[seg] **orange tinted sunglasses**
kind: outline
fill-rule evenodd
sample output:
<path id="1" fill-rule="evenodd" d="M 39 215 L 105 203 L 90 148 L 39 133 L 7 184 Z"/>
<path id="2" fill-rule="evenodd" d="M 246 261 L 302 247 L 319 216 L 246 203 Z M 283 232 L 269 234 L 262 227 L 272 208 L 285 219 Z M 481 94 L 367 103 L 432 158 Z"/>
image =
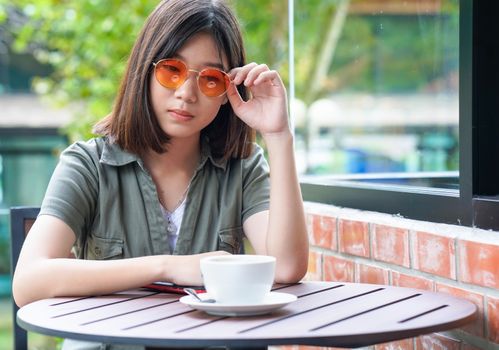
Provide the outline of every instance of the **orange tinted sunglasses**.
<path id="1" fill-rule="evenodd" d="M 189 72 L 193 72 L 197 73 L 197 83 L 198 87 L 203 94 L 209 97 L 218 97 L 224 94 L 227 90 L 230 83 L 230 79 L 227 73 L 215 68 L 206 68 L 200 71 L 189 69 L 185 62 L 181 60 L 167 58 L 169 59 L 163 59 L 153 64 L 155 68 L 155 77 L 162 86 L 169 89 L 177 89 L 184 83 L 188 76 Z"/>

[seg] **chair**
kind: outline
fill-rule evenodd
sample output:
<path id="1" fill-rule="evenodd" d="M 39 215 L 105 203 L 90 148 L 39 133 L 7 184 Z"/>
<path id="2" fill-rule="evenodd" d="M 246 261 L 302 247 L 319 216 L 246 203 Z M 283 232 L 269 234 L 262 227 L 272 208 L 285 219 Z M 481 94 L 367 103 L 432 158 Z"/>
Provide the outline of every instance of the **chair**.
<path id="1" fill-rule="evenodd" d="M 26 236 L 31 228 L 40 210 L 38 207 L 13 207 L 10 209 L 11 239 L 11 275 L 13 276 L 18 260 L 21 249 Z M 12 297 L 13 311 L 14 349 L 19 350 L 23 350 L 27 349 L 27 332 L 18 325 L 16 321 L 16 315 L 19 308 L 17 306 Z"/>

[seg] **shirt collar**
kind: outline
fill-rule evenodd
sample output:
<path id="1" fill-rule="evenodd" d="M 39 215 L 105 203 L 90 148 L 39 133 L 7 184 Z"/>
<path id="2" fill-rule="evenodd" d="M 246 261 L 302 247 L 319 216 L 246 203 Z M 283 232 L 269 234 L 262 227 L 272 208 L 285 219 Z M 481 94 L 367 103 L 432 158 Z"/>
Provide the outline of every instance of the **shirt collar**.
<path id="1" fill-rule="evenodd" d="M 143 169 L 143 161 L 138 155 L 125 151 L 117 144 L 109 141 L 109 139 L 105 139 L 103 150 L 100 160 L 101 163 L 113 166 L 123 166 L 136 161 Z M 201 169 L 209 159 L 213 166 L 226 170 L 227 161 L 225 160 L 213 157 L 207 138 L 202 138 L 201 143 L 201 159 L 197 170 Z"/>
<path id="2" fill-rule="evenodd" d="M 201 158 L 200 163 L 197 169 L 199 170 L 203 167 L 207 160 L 210 160 L 213 166 L 217 167 L 223 170 L 225 170 L 227 165 L 227 160 L 216 158 L 213 155 L 211 149 L 209 145 L 209 141 L 207 137 L 202 137 L 201 140 Z"/>
<path id="3" fill-rule="evenodd" d="M 107 138 L 105 138 L 103 148 L 102 154 L 100 158 L 101 163 L 113 166 L 122 166 L 134 162 L 138 162 L 142 165 L 142 162 L 139 156 L 135 154 L 128 152 L 124 150 L 117 144 L 112 142 Z"/>

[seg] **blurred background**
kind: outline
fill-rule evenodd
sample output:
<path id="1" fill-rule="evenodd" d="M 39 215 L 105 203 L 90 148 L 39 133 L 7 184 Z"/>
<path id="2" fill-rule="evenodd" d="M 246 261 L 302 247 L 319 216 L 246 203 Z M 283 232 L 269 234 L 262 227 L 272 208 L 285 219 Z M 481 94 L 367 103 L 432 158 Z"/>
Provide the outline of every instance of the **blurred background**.
<path id="1" fill-rule="evenodd" d="M 426 177 L 447 179 L 435 185 L 456 188 L 458 172 L 458 85 L 459 47 L 458 38 L 459 0 L 232 0 L 233 5 L 241 21 L 249 61 L 264 62 L 280 72 L 288 88 L 299 173 L 304 177 L 357 178 L 365 179 Z M 0 299 L 0 349 L 11 349 L 10 321 L 9 207 L 19 205 L 40 205 L 47 184 L 61 151 L 71 142 L 92 137 L 90 130 L 93 123 L 109 113 L 130 49 L 146 17 L 158 2 L 149 0 L 30 0 L 0 0 Z M 34 348 L 55 348 L 58 343 L 52 339 L 41 337 L 33 343 Z"/>

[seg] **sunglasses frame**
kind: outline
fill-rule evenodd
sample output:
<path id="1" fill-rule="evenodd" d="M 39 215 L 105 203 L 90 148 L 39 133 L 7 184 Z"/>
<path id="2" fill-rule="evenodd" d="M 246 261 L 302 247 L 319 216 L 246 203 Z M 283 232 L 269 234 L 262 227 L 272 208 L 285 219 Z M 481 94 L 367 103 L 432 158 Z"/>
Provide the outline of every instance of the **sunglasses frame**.
<path id="1" fill-rule="evenodd" d="M 151 62 L 154 67 L 154 75 L 156 80 L 159 84 L 165 88 L 172 90 L 176 90 L 183 85 L 188 78 L 188 74 L 183 82 L 175 88 L 171 88 L 166 86 L 161 83 L 157 76 L 157 68 L 160 63 L 166 61 L 174 61 L 179 62 L 186 67 L 187 73 L 192 72 L 196 73 L 196 78 L 197 86 L 199 90 L 203 95 L 207 97 L 212 98 L 220 97 L 227 93 L 228 87 L 229 82 L 230 84 L 230 78 L 227 73 L 222 70 L 218 68 L 205 68 L 199 71 L 194 69 L 189 68 L 187 64 L 182 60 L 174 58 L 165 58 L 155 62 Z M 201 73 L 207 70 L 215 70 L 221 73 L 224 78 L 225 78 L 226 82 L 226 87 L 225 91 L 218 95 L 212 96 L 206 95 L 201 88 L 199 80 Z"/>

